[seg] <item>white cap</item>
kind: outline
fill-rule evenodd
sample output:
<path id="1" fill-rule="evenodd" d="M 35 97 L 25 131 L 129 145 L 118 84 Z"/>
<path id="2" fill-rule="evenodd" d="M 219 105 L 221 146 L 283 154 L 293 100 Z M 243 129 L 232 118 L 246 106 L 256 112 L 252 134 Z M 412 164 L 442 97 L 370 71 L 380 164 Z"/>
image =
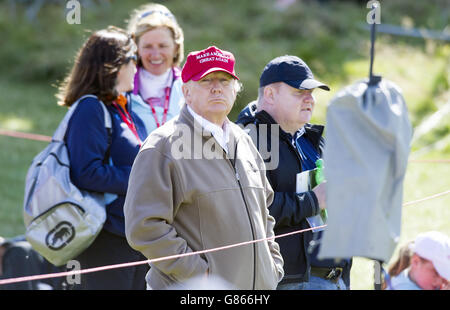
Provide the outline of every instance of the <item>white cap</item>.
<path id="1" fill-rule="evenodd" d="M 435 231 L 430 232 L 422 233 L 418 235 L 413 243 L 410 248 L 419 256 L 429 260 L 433 263 L 434 267 L 439 274 L 441 276 L 450 282 L 450 238 L 446 235 L 442 233 Z"/>

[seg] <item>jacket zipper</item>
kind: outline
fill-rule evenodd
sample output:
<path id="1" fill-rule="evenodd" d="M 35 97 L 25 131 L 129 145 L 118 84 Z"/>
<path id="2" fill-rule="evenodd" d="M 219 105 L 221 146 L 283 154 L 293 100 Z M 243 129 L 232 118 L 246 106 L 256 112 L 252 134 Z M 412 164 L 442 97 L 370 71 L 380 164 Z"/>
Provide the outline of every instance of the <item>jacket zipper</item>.
<path id="1" fill-rule="evenodd" d="M 245 197 L 239 175 L 235 166 L 235 163 L 237 159 L 237 142 L 236 144 L 234 158 L 234 162 L 231 161 L 231 159 L 228 159 L 235 173 L 236 179 L 240 189 L 241 195 L 243 199 L 246 209 L 251 228 L 253 240 L 255 240 L 255 236 L 253 224 L 251 218 L 249 209 Z M 253 290 L 255 290 L 256 274 L 256 245 L 257 244 L 253 243 L 254 262 L 253 263 L 253 286 L 252 284 Z"/>
<path id="2" fill-rule="evenodd" d="M 297 160 L 300 167 L 300 171 L 303 171 L 302 167 L 301 158 L 299 152 L 295 146 L 293 146 L 291 142 L 286 139 L 285 140 L 287 143 L 288 141 L 288 144 L 293 150 L 296 155 Z M 303 249 L 307 266 L 310 266 L 309 256 L 307 253 L 308 247 L 303 241 Z M 304 272 L 307 274 L 308 274 L 308 269 Z M 305 274 L 303 277 L 304 278 Z"/>

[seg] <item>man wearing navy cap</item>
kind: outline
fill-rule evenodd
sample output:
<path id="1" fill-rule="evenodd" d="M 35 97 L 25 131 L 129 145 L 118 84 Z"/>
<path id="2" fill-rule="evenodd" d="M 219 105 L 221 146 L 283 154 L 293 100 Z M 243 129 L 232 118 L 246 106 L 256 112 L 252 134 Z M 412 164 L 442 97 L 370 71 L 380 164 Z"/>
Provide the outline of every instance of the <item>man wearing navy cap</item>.
<path id="1" fill-rule="evenodd" d="M 228 120 L 227 116 L 233 105 L 239 88 L 238 79 L 234 69 L 235 60 L 233 54 L 212 46 L 207 49 L 190 53 L 182 70 L 183 92 L 186 103 L 179 116 L 152 132 L 142 146 L 133 164 L 124 208 L 127 238 L 130 245 L 150 259 L 189 253 L 273 237 L 274 220 L 267 208 L 272 203 L 273 193 L 264 171 L 264 162 L 250 138 L 242 129 Z M 173 287 L 191 289 L 200 282 L 207 281 L 209 289 L 275 289 L 283 276 L 283 263 L 278 244 L 272 239 L 256 243 L 250 243 L 217 251 L 153 262 L 147 276 L 148 286 L 153 289 L 168 289 Z M 210 279 L 221 279 L 217 282 L 210 283 Z"/>
<path id="2" fill-rule="evenodd" d="M 323 134 L 324 126 L 309 124 L 316 103 L 312 93 L 318 88 L 329 91 L 329 86 L 315 79 L 311 70 L 303 60 L 295 56 L 286 55 L 275 58 L 266 65 L 261 75 L 257 101 L 252 102 L 239 114 L 237 123 L 246 126 L 259 149 L 264 145 L 265 150 L 278 148 L 278 165 L 274 167 L 267 164 L 273 160 L 262 155 L 267 167 L 266 174 L 275 193 L 274 200 L 269 209 L 276 222 L 274 230 L 276 235 L 282 234 L 318 226 L 313 221 L 319 217 L 322 210 L 326 208 L 325 192 L 326 184 L 322 183 L 311 190 L 297 193 L 296 182 L 298 173 L 316 168 L 316 161 L 321 157 L 324 144 Z M 317 260 L 317 255 L 322 231 L 307 232 L 277 239 L 284 261 L 285 275 L 277 289 L 349 289 L 351 260 L 341 260 L 338 264 L 333 260 Z M 274 132 L 278 132 L 278 144 L 274 142 Z"/>

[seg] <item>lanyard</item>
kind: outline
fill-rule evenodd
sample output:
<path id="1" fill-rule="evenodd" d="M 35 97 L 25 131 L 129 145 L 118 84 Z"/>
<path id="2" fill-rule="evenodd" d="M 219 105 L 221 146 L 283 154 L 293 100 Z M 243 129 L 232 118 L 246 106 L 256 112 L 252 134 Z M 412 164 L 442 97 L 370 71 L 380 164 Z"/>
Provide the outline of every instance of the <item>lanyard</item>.
<path id="1" fill-rule="evenodd" d="M 137 139 L 139 144 L 140 145 L 141 145 L 141 141 L 134 123 L 128 111 L 124 110 L 115 102 L 113 102 L 114 107 L 116 108 L 119 113 L 120 116 L 122 121 L 124 122 L 133 133 Z"/>
<path id="2" fill-rule="evenodd" d="M 163 125 L 164 125 L 167 119 L 168 110 L 169 106 L 170 94 L 171 89 L 170 87 L 166 87 L 165 90 L 165 96 L 164 107 L 162 123 L 160 124 L 158 119 L 156 111 L 152 102 L 151 99 L 147 99 L 146 102 L 150 105 L 151 111 L 155 120 L 155 121 L 157 128 L 158 128 Z"/>

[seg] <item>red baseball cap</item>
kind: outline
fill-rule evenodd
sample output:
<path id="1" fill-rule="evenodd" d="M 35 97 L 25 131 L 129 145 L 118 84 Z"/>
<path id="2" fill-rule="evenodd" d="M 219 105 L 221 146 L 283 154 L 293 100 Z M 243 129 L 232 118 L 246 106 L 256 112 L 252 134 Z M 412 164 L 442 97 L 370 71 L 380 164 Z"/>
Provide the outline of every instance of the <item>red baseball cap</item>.
<path id="1" fill-rule="evenodd" d="M 211 46 L 206 49 L 199 51 L 195 51 L 188 54 L 186 61 L 182 69 L 181 76 L 184 83 L 188 82 L 189 80 L 198 81 L 208 74 L 214 72 L 220 71 L 225 72 L 233 76 L 234 78 L 239 80 L 235 73 L 234 68 L 235 60 L 234 56 L 231 52 L 223 51 L 214 46 Z"/>

